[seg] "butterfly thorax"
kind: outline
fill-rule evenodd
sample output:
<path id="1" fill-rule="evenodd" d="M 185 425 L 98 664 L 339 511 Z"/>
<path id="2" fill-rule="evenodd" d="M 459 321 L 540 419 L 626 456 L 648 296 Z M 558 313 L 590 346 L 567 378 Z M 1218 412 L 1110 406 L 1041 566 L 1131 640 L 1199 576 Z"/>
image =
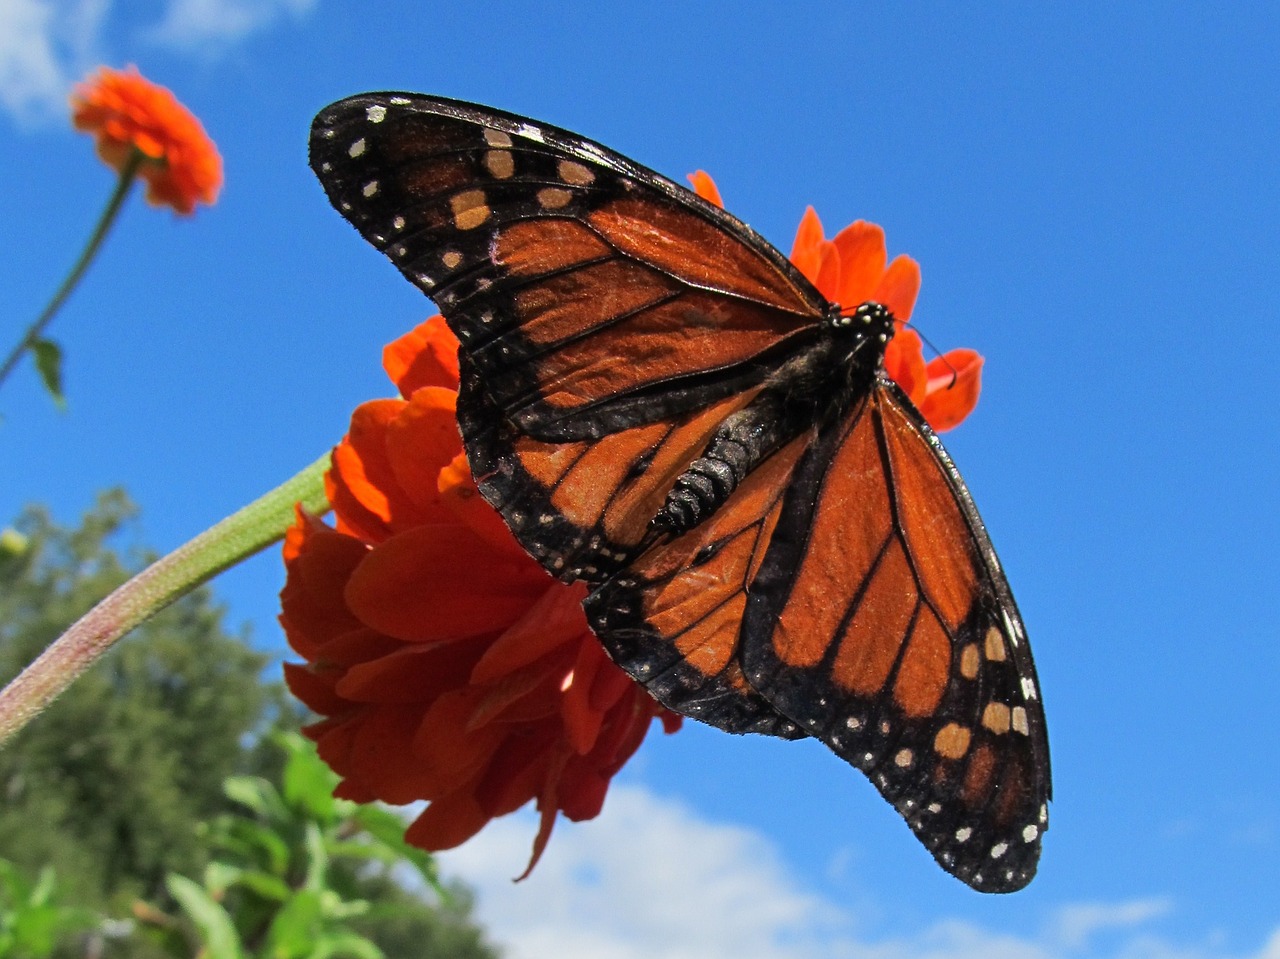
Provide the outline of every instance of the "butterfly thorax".
<path id="1" fill-rule="evenodd" d="M 802 433 L 814 430 L 847 414 L 853 405 L 868 395 L 870 383 L 882 367 L 885 349 L 894 332 L 894 318 L 888 309 L 879 303 L 866 302 L 848 315 L 834 305 L 814 336 L 778 367 L 751 402 L 722 421 L 704 450 L 678 478 L 651 524 L 657 532 L 678 535 L 696 526 L 712 515 L 759 464 Z"/>

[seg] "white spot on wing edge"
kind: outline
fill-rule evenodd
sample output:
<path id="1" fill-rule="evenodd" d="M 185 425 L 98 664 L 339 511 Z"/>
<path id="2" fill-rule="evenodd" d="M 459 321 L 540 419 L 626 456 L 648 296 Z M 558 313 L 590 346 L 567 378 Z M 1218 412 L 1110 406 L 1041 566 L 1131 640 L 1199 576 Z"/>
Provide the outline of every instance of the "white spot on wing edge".
<path id="1" fill-rule="evenodd" d="M 362 137 L 352 143 L 348 149 L 348 153 L 351 158 L 356 158 L 362 155 L 365 151 L 366 147 L 366 140 Z"/>
<path id="2" fill-rule="evenodd" d="M 366 116 L 368 121 L 372 123 L 379 123 L 383 121 L 388 113 L 385 105 L 375 104 L 366 107 Z"/>

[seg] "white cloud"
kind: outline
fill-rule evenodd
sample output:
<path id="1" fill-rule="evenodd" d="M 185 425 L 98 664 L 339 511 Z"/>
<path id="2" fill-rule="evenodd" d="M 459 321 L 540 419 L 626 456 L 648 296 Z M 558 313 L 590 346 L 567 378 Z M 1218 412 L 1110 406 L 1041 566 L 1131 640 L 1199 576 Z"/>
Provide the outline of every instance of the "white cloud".
<path id="1" fill-rule="evenodd" d="M 605 814 L 589 823 L 560 823 L 543 860 L 528 879 L 516 885 L 510 880 L 522 870 L 534 827 L 529 817 L 511 817 L 495 822 L 461 849 L 441 855 L 441 865 L 478 888 L 482 918 L 496 938 L 505 942 L 511 959 L 683 959 L 797 959 L 813 954 L 810 939 L 840 921 L 840 913 L 790 878 L 767 843 L 745 828 L 702 821 L 676 802 L 662 800 L 641 789 L 616 786 L 610 792 Z"/>
<path id="2" fill-rule="evenodd" d="M 1054 929 L 1057 940 L 1068 948 L 1076 949 L 1084 946 L 1091 937 L 1100 931 L 1140 926 L 1168 912 L 1173 905 L 1168 899 L 1152 899 L 1135 900 L 1119 904 L 1097 903 L 1086 903 L 1064 906 L 1059 910 Z"/>
<path id="3" fill-rule="evenodd" d="M 66 98 L 74 81 L 80 78 L 97 59 L 99 34 L 109 6 L 106 0 L 0 0 L 0 106 L 23 121 L 37 120 L 65 111 Z"/>
<path id="4" fill-rule="evenodd" d="M 477 915 L 511 959 L 940 959 L 1280 959 L 1280 927 L 1257 952 L 1228 954 L 1211 943 L 1172 943 L 1151 928 L 1173 908 L 1167 899 L 1145 898 L 1115 903 L 1074 903 L 1056 908 L 1035 936 L 1010 935 L 960 920 L 942 920 L 898 937 L 872 936 L 860 929 L 851 911 L 822 898 L 789 873 L 768 839 L 745 828 L 707 821 L 682 805 L 633 786 L 613 786 L 601 817 L 585 824 L 559 823 L 545 856 L 530 878 L 516 885 L 510 880 L 521 871 L 536 824 L 525 814 L 498 820 L 461 848 L 440 855 L 441 869 L 463 879 L 477 889 Z"/>
<path id="5" fill-rule="evenodd" d="M 166 46 L 187 49 L 198 49 L 204 52 L 216 51 L 236 43 L 273 24 L 282 16 L 303 17 L 314 7 L 316 0 L 171 0 L 160 24 L 149 33 L 151 40 Z"/>
<path id="6" fill-rule="evenodd" d="M 286 18 L 300 19 L 311 11 L 318 0 L 168 0 L 158 24 L 114 23 L 136 13 L 135 7 L 106 0 L 0 0 L 0 108 L 26 123 L 65 115 L 67 98 L 72 86 L 100 62 L 117 66 L 136 61 L 148 42 L 200 55 L 219 53 Z M 123 53 L 108 49 L 105 27 L 110 16 L 116 33 L 134 40 Z"/>

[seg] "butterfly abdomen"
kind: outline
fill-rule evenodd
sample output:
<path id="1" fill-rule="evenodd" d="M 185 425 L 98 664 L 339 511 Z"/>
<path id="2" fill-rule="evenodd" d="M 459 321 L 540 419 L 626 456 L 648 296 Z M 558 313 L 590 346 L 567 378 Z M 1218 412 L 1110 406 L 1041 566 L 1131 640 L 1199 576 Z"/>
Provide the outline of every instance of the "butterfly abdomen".
<path id="1" fill-rule="evenodd" d="M 678 478 L 652 523 L 655 532 L 679 535 L 697 526 L 726 502 L 746 476 L 767 457 L 807 430 L 814 430 L 845 415 L 866 391 L 883 358 L 885 345 L 892 336 L 892 315 L 881 304 L 865 303 L 849 317 L 834 312 L 821 329 L 821 335 L 806 343 L 771 375 L 764 389 L 744 408 L 729 416 L 716 430 L 703 452 Z"/>

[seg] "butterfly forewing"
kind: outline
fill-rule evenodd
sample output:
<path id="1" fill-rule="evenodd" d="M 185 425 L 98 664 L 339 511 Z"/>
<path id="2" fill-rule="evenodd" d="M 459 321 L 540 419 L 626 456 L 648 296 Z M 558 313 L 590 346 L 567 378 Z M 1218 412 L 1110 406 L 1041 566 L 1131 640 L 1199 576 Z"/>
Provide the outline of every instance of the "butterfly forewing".
<path id="1" fill-rule="evenodd" d="M 731 731 L 816 737 L 867 775 L 947 870 L 981 891 L 1011 891 L 1034 875 L 1050 792 L 1047 742 L 1035 672 L 1017 609 L 968 492 L 940 443 L 900 390 L 880 373 L 847 398 L 843 411 L 787 432 L 707 514 L 679 532 L 653 524 L 669 492 L 726 419 L 776 388 L 779 371 L 804 359 L 836 312 L 785 258 L 744 224 L 654 172 L 575 134 L 489 108 L 410 94 L 370 94 L 338 102 L 318 115 L 311 134 L 312 164 L 336 207 L 438 305 L 461 342 L 458 419 L 477 484 L 525 548 L 557 577 L 591 583 L 586 606 L 591 623 L 615 661 L 668 707 Z"/>

